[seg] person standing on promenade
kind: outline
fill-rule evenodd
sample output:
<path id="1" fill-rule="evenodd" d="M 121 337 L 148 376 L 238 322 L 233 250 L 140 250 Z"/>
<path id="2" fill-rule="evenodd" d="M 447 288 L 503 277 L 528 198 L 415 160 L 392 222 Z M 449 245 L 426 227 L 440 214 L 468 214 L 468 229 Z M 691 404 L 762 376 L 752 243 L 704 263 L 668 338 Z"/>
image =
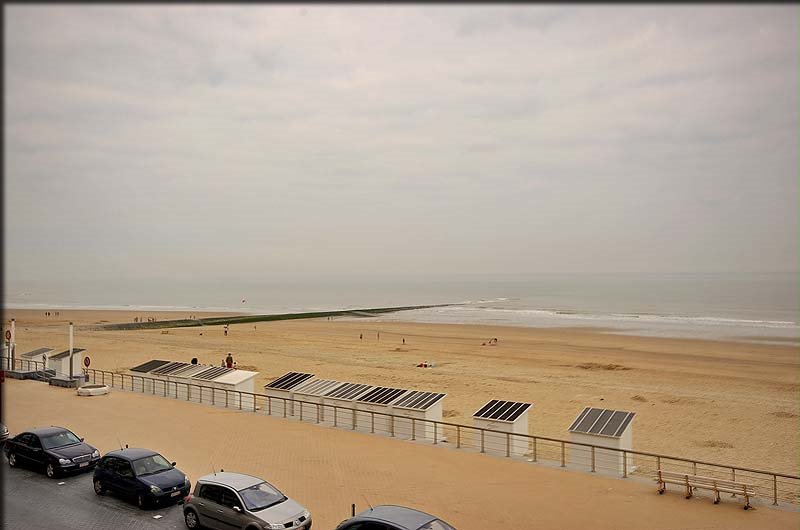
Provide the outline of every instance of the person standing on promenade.
<path id="1" fill-rule="evenodd" d="M 233 368 L 233 365 L 234 361 L 231 352 L 228 352 L 225 362 L 227 366 L 227 368 Z"/>

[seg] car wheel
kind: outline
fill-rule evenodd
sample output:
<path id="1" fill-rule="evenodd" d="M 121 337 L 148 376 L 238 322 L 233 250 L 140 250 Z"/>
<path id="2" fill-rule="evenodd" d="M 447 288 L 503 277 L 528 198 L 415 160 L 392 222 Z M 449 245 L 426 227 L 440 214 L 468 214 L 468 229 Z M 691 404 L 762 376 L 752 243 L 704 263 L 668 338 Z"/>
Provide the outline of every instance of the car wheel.
<path id="1" fill-rule="evenodd" d="M 95 480 L 94 483 L 94 490 L 96 494 L 101 496 L 105 494 L 106 493 L 106 489 L 105 488 L 102 484 L 100 480 Z"/>
<path id="2" fill-rule="evenodd" d="M 45 472 L 48 478 L 52 478 L 51 479 L 56 477 L 56 471 L 52 463 L 48 463 L 45 468 Z"/>
<path id="3" fill-rule="evenodd" d="M 13 451 L 8 454 L 8 462 L 10 467 L 16 467 L 17 465 L 16 455 Z"/>
<path id="4" fill-rule="evenodd" d="M 189 509 L 184 512 L 185 523 L 188 528 L 193 530 L 201 528 L 199 522 L 197 513 L 193 509 Z"/>

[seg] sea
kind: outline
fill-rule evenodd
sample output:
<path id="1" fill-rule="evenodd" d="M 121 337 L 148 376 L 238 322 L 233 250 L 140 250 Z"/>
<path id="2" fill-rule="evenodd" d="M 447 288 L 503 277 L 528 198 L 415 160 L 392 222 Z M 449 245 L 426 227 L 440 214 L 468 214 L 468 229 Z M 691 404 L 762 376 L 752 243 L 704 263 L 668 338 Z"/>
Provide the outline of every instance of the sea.
<path id="1" fill-rule="evenodd" d="M 617 273 L 597 274 L 563 273 L 541 274 L 364 275 L 266 275 L 262 278 L 159 278 L 137 279 L 126 278 L 56 281 L 6 281 L 4 296 L 5 308 L 45 309 L 109 309 L 177 312 L 179 317 L 202 311 L 227 311 L 266 314 L 420 305 L 451 304 L 446 306 L 398 312 L 375 317 L 374 321 L 474 324 L 531 327 L 599 327 L 606 332 L 649 336 L 739 340 L 800 345 L 800 314 L 797 272 L 778 272 L 774 273 Z"/>

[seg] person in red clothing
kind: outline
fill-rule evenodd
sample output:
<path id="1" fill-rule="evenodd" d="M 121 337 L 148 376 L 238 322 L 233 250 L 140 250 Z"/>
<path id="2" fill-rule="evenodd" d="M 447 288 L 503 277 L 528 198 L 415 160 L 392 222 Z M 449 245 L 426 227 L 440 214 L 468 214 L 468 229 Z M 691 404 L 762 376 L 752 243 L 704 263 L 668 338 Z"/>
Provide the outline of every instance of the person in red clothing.
<path id="1" fill-rule="evenodd" d="M 228 352 L 227 356 L 225 360 L 225 361 L 227 368 L 233 368 L 234 361 L 231 352 Z"/>

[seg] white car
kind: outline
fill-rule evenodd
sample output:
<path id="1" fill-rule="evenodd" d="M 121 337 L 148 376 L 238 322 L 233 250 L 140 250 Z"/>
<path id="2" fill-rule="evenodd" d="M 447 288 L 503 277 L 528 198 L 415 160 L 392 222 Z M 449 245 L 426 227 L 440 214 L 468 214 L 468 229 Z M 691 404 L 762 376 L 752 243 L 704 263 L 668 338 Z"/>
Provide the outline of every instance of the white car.
<path id="1" fill-rule="evenodd" d="M 193 494 L 186 497 L 183 511 L 186 525 L 191 530 L 202 527 L 221 530 L 229 530 L 233 528 L 241 528 L 249 530 L 309 530 L 312 524 L 311 515 L 302 505 L 287 497 L 272 485 L 262 479 L 244 474 L 221 471 L 201 477 L 197 480 Z"/>

